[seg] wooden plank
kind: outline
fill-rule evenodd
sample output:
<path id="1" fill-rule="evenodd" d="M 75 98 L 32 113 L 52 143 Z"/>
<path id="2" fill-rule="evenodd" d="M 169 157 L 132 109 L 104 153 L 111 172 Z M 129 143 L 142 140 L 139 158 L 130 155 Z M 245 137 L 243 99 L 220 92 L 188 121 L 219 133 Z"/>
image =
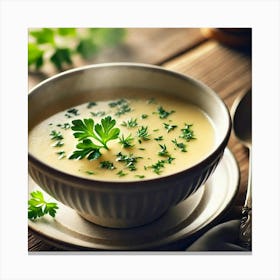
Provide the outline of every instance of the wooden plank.
<path id="1" fill-rule="evenodd" d="M 92 63 L 111 61 L 120 61 L 137 62 L 155 64 L 160 64 L 181 52 L 186 51 L 196 45 L 205 40 L 198 28 L 128 28 L 127 33 L 126 42 L 108 53 L 106 50 L 93 60 Z"/>

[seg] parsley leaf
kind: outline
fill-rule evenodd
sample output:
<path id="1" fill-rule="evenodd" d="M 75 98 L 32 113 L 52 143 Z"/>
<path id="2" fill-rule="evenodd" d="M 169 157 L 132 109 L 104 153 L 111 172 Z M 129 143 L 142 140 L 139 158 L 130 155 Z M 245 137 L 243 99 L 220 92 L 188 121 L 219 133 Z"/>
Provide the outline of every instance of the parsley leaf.
<path id="1" fill-rule="evenodd" d="M 120 128 L 114 128 L 116 121 L 109 116 L 101 119 L 101 123 L 94 124 L 94 119 L 82 119 L 84 120 L 78 119 L 72 121 L 73 126 L 70 128 L 74 131 L 73 136 L 79 140 L 79 142 L 76 146 L 77 150 L 70 155 L 69 159 L 81 159 L 86 157 L 90 160 L 98 159 L 101 155 L 100 150 L 102 148 L 109 150 L 107 143 L 111 140 L 117 139 L 120 132 Z M 95 144 L 90 138 L 92 138 L 101 144 Z"/>
<path id="2" fill-rule="evenodd" d="M 57 203 L 53 202 L 47 202 L 44 198 L 42 192 L 38 191 L 34 191 L 30 193 L 31 197 L 31 198 L 28 202 L 28 218 L 32 220 L 34 220 L 48 214 L 54 218 L 56 214 L 56 210 L 58 209 Z"/>

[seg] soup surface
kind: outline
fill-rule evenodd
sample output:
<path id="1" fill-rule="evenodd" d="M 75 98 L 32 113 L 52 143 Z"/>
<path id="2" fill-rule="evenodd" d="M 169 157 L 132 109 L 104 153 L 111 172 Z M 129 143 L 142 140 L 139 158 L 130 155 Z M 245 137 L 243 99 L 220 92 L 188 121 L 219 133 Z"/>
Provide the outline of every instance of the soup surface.
<path id="1" fill-rule="evenodd" d="M 60 170 L 77 176 L 100 180 L 112 181 L 121 180 L 140 180 L 154 178 L 171 174 L 182 170 L 195 164 L 208 154 L 214 144 L 215 138 L 214 128 L 208 116 L 197 107 L 171 95 L 162 95 L 158 93 L 141 90 L 130 90 L 135 92 L 126 95 L 124 91 L 122 96 L 130 96 L 126 98 L 106 100 L 94 100 L 68 109 L 55 114 L 36 125 L 29 131 L 29 152 L 43 162 Z M 103 144 L 97 139 L 106 139 Z M 92 137 L 92 132 L 97 138 Z"/>

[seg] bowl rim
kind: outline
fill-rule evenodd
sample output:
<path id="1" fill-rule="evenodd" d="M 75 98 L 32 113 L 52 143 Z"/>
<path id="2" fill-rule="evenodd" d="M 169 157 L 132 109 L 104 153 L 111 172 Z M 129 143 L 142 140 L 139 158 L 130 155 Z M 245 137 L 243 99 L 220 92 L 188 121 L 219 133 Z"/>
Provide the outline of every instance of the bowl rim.
<path id="1" fill-rule="evenodd" d="M 36 167 L 48 173 L 62 181 L 71 182 L 81 185 L 93 187 L 94 184 L 103 185 L 107 187 L 116 187 L 116 185 L 127 186 L 136 185 L 140 184 L 145 186 L 145 183 L 154 184 L 158 185 L 161 181 L 172 180 L 174 177 L 181 176 L 185 177 L 198 170 L 206 167 L 215 160 L 218 155 L 224 150 L 229 139 L 231 132 L 232 125 L 230 113 L 228 108 L 220 96 L 213 90 L 205 84 L 189 75 L 183 74 L 179 72 L 155 65 L 143 63 L 125 62 L 111 62 L 107 63 L 99 63 L 82 66 L 67 70 L 52 76 L 44 80 L 30 90 L 28 94 L 28 99 L 32 97 L 40 87 L 44 86 L 50 82 L 63 78 L 66 76 L 73 75 L 79 72 L 85 71 L 89 69 L 113 67 L 124 67 L 139 68 L 151 71 L 158 71 L 168 75 L 171 75 L 182 80 L 186 80 L 191 83 L 201 88 L 209 94 L 210 94 L 212 98 L 216 99 L 224 112 L 224 116 L 227 120 L 226 131 L 219 144 L 204 157 L 200 161 L 185 169 L 166 175 L 160 175 L 159 177 L 130 180 L 124 180 L 120 179 L 116 180 L 104 180 L 91 178 L 81 177 L 71 174 L 55 168 L 45 163 L 34 156 L 28 151 L 28 164 L 32 163 L 36 165 Z"/>

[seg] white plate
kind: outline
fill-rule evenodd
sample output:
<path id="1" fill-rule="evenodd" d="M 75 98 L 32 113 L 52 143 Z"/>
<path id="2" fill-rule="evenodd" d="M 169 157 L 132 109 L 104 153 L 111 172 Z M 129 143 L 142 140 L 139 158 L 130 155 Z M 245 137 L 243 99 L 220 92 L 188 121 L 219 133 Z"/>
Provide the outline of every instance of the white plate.
<path id="1" fill-rule="evenodd" d="M 28 225 L 34 233 L 46 241 L 61 248 L 68 250 L 107 250 L 111 251 L 116 250 L 128 251 L 133 250 L 170 250 L 172 244 L 185 243 L 211 224 L 220 217 L 231 204 L 237 193 L 239 184 L 239 169 L 235 159 L 230 151 L 226 148 L 224 156 L 213 175 L 208 179 L 207 183 L 203 186 L 194 194 L 187 199 L 171 209 L 157 220 L 150 224 L 132 229 L 112 229 L 99 226 L 89 222 L 80 217 L 75 211 L 59 202 L 57 202 L 59 207 L 55 219 L 49 216 L 43 217 L 36 221 L 29 221 Z M 29 192 L 36 190 L 42 191 L 46 197 L 53 201 L 56 201 L 47 194 L 29 178 Z"/>

